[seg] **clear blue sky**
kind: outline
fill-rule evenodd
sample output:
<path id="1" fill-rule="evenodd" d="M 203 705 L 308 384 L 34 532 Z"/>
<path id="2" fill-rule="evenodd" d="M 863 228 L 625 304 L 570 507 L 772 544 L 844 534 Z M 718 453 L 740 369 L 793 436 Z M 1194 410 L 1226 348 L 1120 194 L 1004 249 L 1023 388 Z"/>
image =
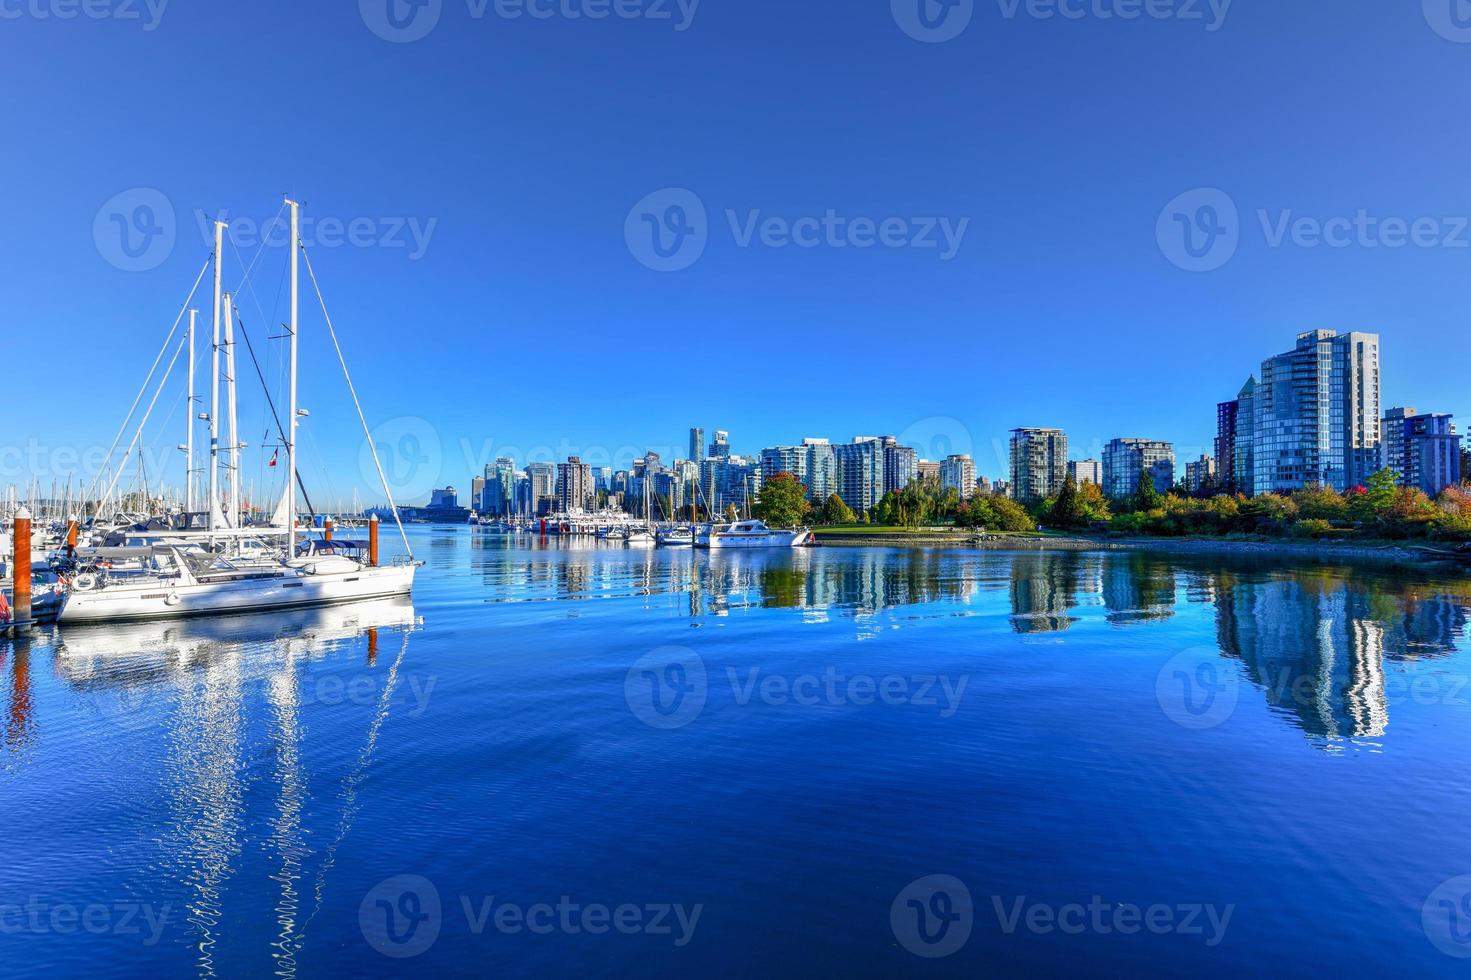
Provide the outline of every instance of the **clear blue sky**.
<path id="1" fill-rule="evenodd" d="M 1175 17 L 1120 19 L 1129 0 L 1073 0 L 1070 19 L 1006 0 L 976 0 L 949 13 L 927 0 L 928 30 L 914 0 L 702 0 L 546 0 L 542 19 L 505 0 L 392 0 L 325 3 L 194 4 L 112 0 L 67 20 L 68 0 L 6 0 L 0 11 L 0 77 L 5 81 L 0 289 L 5 361 L 24 354 L 31 368 L 7 367 L 1 484 L 65 478 L 70 452 L 107 445 L 206 253 L 201 213 L 271 220 L 290 191 L 313 217 L 358 223 L 360 243 L 311 247 L 372 425 L 387 425 L 382 438 L 420 461 L 394 477 L 401 492 L 467 479 L 485 459 L 509 448 L 580 449 L 597 463 L 638 446 L 683 447 L 688 425 L 730 429 L 737 452 L 814 436 L 905 433 L 926 448 L 970 444 L 984 473 L 1002 474 L 996 443 L 1015 425 L 1062 425 L 1080 457 L 1115 435 L 1163 437 L 1198 452 L 1214 435 L 1214 406 L 1303 329 L 1372 329 L 1384 335 L 1385 402 L 1471 415 L 1465 380 L 1471 200 L 1463 94 L 1471 63 L 1471 37 L 1437 3 L 1324 0 L 1219 3 L 1154 0 Z M 323 495 L 378 494 L 362 475 L 362 437 L 316 315 L 303 316 L 303 471 Z M 285 249 L 267 248 L 242 299 L 244 317 L 276 383 Z M 1273 243 L 1281 218 L 1352 219 L 1359 214 L 1423 224 L 1420 243 L 1392 249 L 1394 229 L 1350 233 L 1343 248 L 1313 243 L 1310 231 Z M 662 273 L 643 215 L 679 228 L 666 188 L 688 189 L 706 216 L 684 214 L 705 249 L 688 267 Z M 1235 209 L 1235 248 L 1193 260 L 1169 234 L 1178 219 L 1209 226 L 1197 188 L 1219 188 Z M 892 242 L 966 221 L 956 247 L 857 247 L 864 229 L 818 230 L 827 213 L 889 225 Z M 183 410 L 170 386 L 148 435 L 155 448 L 181 443 Z M 266 430 L 257 384 L 242 391 L 245 438 L 257 444 Z M 781 227 L 745 238 L 754 213 L 786 222 L 813 247 L 779 246 Z M 225 255 L 228 286 L 255 251 L 248 235 Z M 132 229 L 126 251 L 113 215 L 166 232 L 146 240 Z M 245 479 L 270 479 L 251 449 Z"/>

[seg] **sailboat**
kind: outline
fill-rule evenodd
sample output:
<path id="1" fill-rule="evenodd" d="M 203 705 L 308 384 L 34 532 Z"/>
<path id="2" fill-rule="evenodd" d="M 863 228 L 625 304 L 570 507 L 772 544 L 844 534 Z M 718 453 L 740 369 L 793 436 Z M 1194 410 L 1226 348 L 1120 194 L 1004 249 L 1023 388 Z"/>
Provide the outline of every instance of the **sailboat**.
<path id="1" fill-rule="evenodd" d="M 288 468 L 277 524 L 284 524 L 285 553 L 275 560 L 222 553 L 201 547 L 197 539 L 163 540 L 149 547 L 134 566 L 118 573 L 86 572 L 72 577 L 57 619 L 60 623 L 102 622 L 244 612 L 409 595 L 419 562 L 414 560 L 371 437 L 367 440 L 407 554 L 384 566 L 377 559 L 377 524 L 371 524 L 367 552 L 356 542 L 304 541 L 299 549 L 296 516 L 297 428 L 304 411 L 298 408 L 299 266 L 304 254 L 300 233 L 300 204 L 288 199 L 290 222 L 289 416 L 285 434 Z M 230 432 L 230 514 L 221 514 L 215 473 L 219 455 L 217 411 L 210 412 L 211 436 L 209 523 L 205 538 L 224 530 L 239 533 L 238 440 Z M 365 434 L 369 431 L 308 257 L 307 268 Z M 222 223 L 216 223 L 216 293 L 219 300 L 219 251 Z M 233 338 L 228 333 L 227 369 L 233 377 Z M 233 385 L 229 399 L 232 431 L 235 414 Z"/>

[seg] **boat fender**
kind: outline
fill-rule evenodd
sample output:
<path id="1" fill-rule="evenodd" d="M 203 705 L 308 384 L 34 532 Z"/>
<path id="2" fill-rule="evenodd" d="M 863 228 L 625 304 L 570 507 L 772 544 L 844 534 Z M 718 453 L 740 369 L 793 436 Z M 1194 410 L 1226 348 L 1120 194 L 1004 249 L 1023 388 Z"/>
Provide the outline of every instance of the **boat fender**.
<path id="1" fill-rule="evenodd" d="M 97 588 L 97 577 L 89 573 L 81 573 L 74 577 L 71 582 L 71 588 L 76 591 L 89 591 Z"/>

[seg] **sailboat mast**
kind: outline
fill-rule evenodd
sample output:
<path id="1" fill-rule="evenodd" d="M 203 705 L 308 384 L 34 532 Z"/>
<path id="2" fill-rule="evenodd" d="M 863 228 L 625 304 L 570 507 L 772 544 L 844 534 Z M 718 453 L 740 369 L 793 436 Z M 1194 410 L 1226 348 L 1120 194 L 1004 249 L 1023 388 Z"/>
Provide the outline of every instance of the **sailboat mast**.
<path id="1" fill-rule="evenodd" d="M 186 407 L 187 427 L 185 451 L 186 455 L 185 486 L 185 514 L 195 511 L 193 473 L 194 475 L 194 439 L 196 419 L 195 393 L 196 357 L 195 337 L 198 310 L 192 307 L 189 312 L 188 341 L 188 394 Z"/>
<path id="2" fill-rule="evenodd" d="M 240 442 L 238 434 L 236 371 L 234 329 L 234 311 L 232 294 L 227 293 L 223 297 L 228 431 L 228 443 L 229 511 L 227 517 L 229 525 L 237 528 L 241 526 L 240 515 Z"/>
<path id="3" fill-rule="evenodd" d="M 296 528 L 295 478 L 297 471 L 298 380 L 298 328 L 300 235 L 298 202 L 287 199 L 286 203 L 290 209 L 290 231 L 289 342 L 289 385 L 288 470 L 286 480 L 286 506 L 288 525 L 287 558 L 295 557 Z"/>
<path id="4" fill-rule="evenodd" d="M 215 515 L 218 511 L 219 493 L 218 481 L 219 399 L 221 323 L 223 234 L 227 223 L 215 220 L 213 296 L 213 319 L 211 365 L 211 396 L 209 418 L 210 459 L 209 464 L 209 495 L 208 508 L 210 529 L 215 530 Z"/>

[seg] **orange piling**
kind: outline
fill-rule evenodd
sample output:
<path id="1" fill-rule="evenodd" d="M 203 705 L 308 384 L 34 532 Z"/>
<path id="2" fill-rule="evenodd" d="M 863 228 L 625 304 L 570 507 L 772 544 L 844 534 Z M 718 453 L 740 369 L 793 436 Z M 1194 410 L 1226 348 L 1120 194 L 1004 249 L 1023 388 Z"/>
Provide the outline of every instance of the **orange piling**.
<path id="1" fill-rule="evenodd" d="M 379 566 L 379 520 L 375 514 L 370 516 L 368 528 L 369 532 L 369 564 L 373 567 Z"/>
<path id="2" fill-rule="evenodd" d="M 324 540 L 329 541 L 333 540 L 333 523 L 332 518 L 328 517 L 324 519 Z"/>
<path id="3" fill-rule="evenodd" d="M 69 519 L 67 528 L 66 543 L 69 548 L 75 549 L 77 545 L 79 528 L 78 523 L 78 519 L 76 515 L 72 515 Z"/>
<path id="4" fill-rule="evenodd" d="M 13 576 L 13 622 L 20 626 L 28 626 L 31 620 L 32 592 L 32 569 L 31 552 L 32 530 L 31 513 L 22 506 L 15 515 L 13 532 L 14 552 L 12 564 Z"/>

